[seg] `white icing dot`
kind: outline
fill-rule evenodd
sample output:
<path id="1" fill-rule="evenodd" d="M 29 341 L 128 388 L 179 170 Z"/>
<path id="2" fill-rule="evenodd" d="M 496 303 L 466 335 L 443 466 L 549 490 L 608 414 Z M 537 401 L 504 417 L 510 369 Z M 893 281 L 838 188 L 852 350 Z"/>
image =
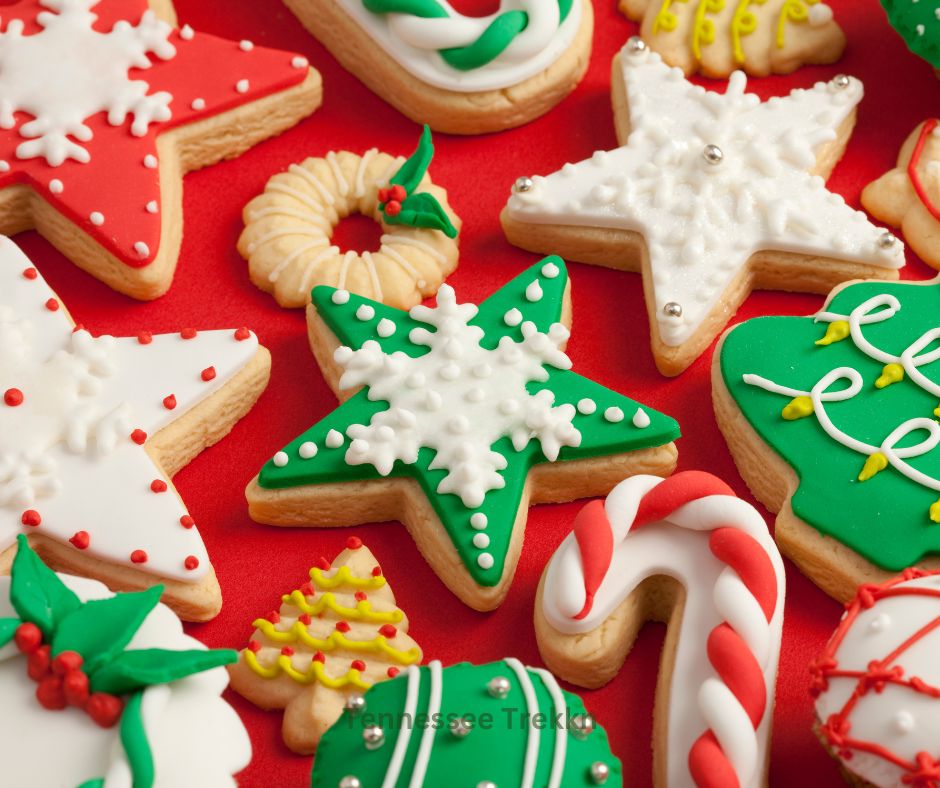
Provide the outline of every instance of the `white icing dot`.
<path id="1" fill-rule="evenodd" d="M 356 311 L 356 317 L 361 321 L 368 321 L 374 318 L 375 314 L 375 310 L 372 306 L 365 304 L 361 304 Z"/>
<path id="2" fill-rule="evenodd" d="M 55 194 L 61 194 L 64 190 L 64 185 L 62 181 L 58 179 L 52 179 L 49 184 L 49 188 L 51 192 Z"/>
<path id="3" fill-rule="evenodd" d="M 518 326 L 522 320 L 522 314 L 518 308 L 512 308 L 506 312 L 503 319 L 506 324 L 513 327 Z"/>
<path id="4" fill-rule="evenodd" d="M 638 407 L 636 412 L 633 417 L 632 421 L 634 426 L 638 428 L 643 429 L 650 425 L 651 421 L 649 416 L 642 408 Z"/>
<path id="5" fill-rule="evenodd" d="M 189 41 L 193 39 L 194 35 L 194 30 L 190 25 L 186 24 L 180 29 L 179 35 L 181 39 Z"/>
<path id="6" fill-rule="evenodd" d="M 542 275 L 547 278 L 552 279 L 556 278 L 559 274 L 560 270 L 556 264 L 549 262 L 544 265 L 541 270 Z"/>
<path id="7" fill-rule="evenodd" d="M 100 226 L 104 224 L 105 218 L 103 214 L 97 211 L 93 211 L 90 215 L 89 218 L 92 224 L 96 226 Z"/>
<path id="8" fill-rule="evenodd" d="M 584 415 L 590 415 L 596 412 L 597 408 L 596 402 L 589 398 L 582 398 L 577 404 L 577 410 Z"/>
<path id="9" fill-rule="evenodd" d="M 449 381 L 453 381 L 460 377 L 460 368 L 457 364 L 451 363 L 447 363 L 440 368 L 439 375 L 442 379 Z"/>
<path id="10" fill-rule="evenodd" d="M 604 412 L 604 419 L 613 423 L 621 422 L 624 418 L 624 412 L 618 407 L 615 406 L 607 408 Z"/>
<path id="11" fill-rule="evenodd" d="M 476 533 L 473 538 L 473 542 L 474 546 L 480 549 L 484 549 L 488 547 L 490 543 L 490 538 L 484 533 Z"/>
<path id="12" fill-rule="evenodd" d="M 243 51 L 247 52 L 252 50 L 254 48 L 254 44 L 249 40 L 241 40 L 239 43 L 239 48 Z"/>
<path id="13" fill-rule="evenodd" d="M 415 372 L 405 380 L 407 388 L 416 389 L 422 388 L 426 382 L 425 376 L 421 373 Z"/>
<path id="14" fill-rule="evenodd" d="M 872 620 L 868 626 L 869 632 L 875 634 L 885 631 L 888 627 L 890 623 L 890 619 L 888 615 L 884 613 L 880 613 Z"/>
<path id="15" fill-rule="evenodd" d="M 8 172 L 10 169 L 10 164 L 5 160 L 0 160 L 0 172 Z"/>
<path id="16" fill-rule="evenodd" d="M 915 728 L 915 721 L 913 716 L 909 711 L 901 710 L 894 715 L 894 724 L 897 730 L 902 734 L 909 733 Z"/>
<path id="17" fill-rule="evenodd" d="M 515 413 L 519 410 L 519 403 L 513 399 L 506 399 L 499 403 L 499 411 L 505 415 L 511 415 Z"/>
<path id="18" fill-rule="evenodd" d="M 474 367 L 472 374 L 479 379 L 486 379 L 491 377 L 493 371 L 491 366 L 485 362 Z"/>
<path id="19" fill-rule="evenodd" d="M 385 338 L 394 334 L 396 330 L 396 326 L 394 322 L 387 318 L 382 318 L 377 325 L 376 331 L 379 336 Z"/>
<path id="20" fill-rule="evenodd" d="M 344 439 L 343 434 L 334 429 L 331 429 L 326 436 L 325 443 L 328 448 L 338 448 L 343 445 Z"/>
<path id="21" fill-rule="evenodd" d="M 469 402 L 474 403 L 481 403 L 485 397 L 485 392 L 480 388 L 476 387 L 468 390 L 465 395 L 465 399 Z"/>
<path id="22" fill-rule="evenodd" d="M 334 304 L 340 305 L 345 304 L 349 301 L 350 297 L 350 293 L 346 290 L 338 289 L 333 292 L 331 299 Z"/>
<path id="23" fill-rule="evenodd" d="M 543 291 L 538 280 L 537 279 L 528 285 L 525 292 L 526 299 L 531 302 L 538 302 L 543 296 Z"/>
<path id="24" fill-rule="evenodd" d="M 204 110 L 206 106 L 206 101 L 202 98 L 197 98 L 192 101 L 191 106 L 192 110 L 199 111 Z"/>
<path id="25" fill-rule="evenodd" d="M 157 201 L 153 200 L 146 203 L 146 210 L 148 213 L 155 214 L 158 212 L 159 208 Z"/>
<path id="26" fill-rule="evenodd" d="M 488 519 L 486 515 L 480 512 L 477 512 L 470 516 L 470 525 L 477 530 L 484 530 L 488 524 Z"/>
<path id="27" fill-rule="evenodd" d="M 141 241 L 137 241 L 134 245 L 134 249 L 138 256 L 142 259 L 146 259 L 150 255 L 150 251 L 149 246 L 145 243 Z"/>
<path id="28" fill-rule="evenodd" d="M 303 459 L 312 459 L 317 453 L 318 449 L 315 443 L 308 441 L 301 444 L 298 449 L 299 456 Z"/>
<path id="29" fill-rule="evenodd" d="M 291 65 L 295 68 L 305 68 L 308 66 L 309 62 L 307 58 L 302 56 L 294 56 L 291 61 Z"/>
<path id="30" fill-rule="evenodd" d="M 494 560 L 492 555 L 484 552 L 479 555 L 477 559 L 477 562 L 480 567 L 485 570 L 492 568 L 494 564 Z"/>
<path id="31" fill-rule="evenodd" d="M 249 89 L 250 84 L 247 79 L 239 79 L 235 86 L 235 90 L 239 93 L 244 95 Z"/>
<path id="32" fill-rule="evenodd" d="M 151 169 L 155 169 L 158 165 L 158 161 L 156 157 L 152 154 L 148 154 L 144 157 L 143 162 L 144 166 Z"/>
<path id="33" fill-rule="evenodd" d="M 453 434 L 457 435 L 466 434 L 470 428 L 470 422 L 464 415 L 458 415 L 449 420 L 448 425 L 448 430 Z"/>
<path id="34" fill-rule="evenodd" d="M 289 460 L 288 455 L 283 451 L 279 451 L 274 455 L 273 460 L 274 465 L 278 467 L 282 467 L 286 466 Z"/>

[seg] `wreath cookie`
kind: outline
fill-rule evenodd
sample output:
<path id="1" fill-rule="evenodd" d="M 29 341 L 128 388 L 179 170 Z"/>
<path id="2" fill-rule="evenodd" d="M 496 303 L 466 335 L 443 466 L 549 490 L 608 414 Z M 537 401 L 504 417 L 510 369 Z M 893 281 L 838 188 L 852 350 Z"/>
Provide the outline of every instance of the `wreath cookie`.
<path id="1" fill-rule="evenodd" d="M 408 634 L 408 619 L 395 603 L 395 597 L 375 557 L 357 537 L 349 537 L 346 549 L 331 562 L 321 557 L 309 573 L 308 580 L 283 597 L 280 609 L 254 621 L 255 632 L 235 665 L 229 667 L 233 689 L 261 707 L 284 709 L 283 738 L 288 747 L 301 755 L 314 752 L 323 733 L 338 719 L 344 708 L 355 708 L 361 701 L 361 693 L 378 682 L 392 678 L 423 659 L 421 649 Z"/>
<path id="2" fill-rule="evenodd" d="M 415 121 L 429 124 L 436 131 L 458 134 L 477 134 L 511 128 L 528 122 L 553 108 L 577 86 L 587 69 L 592 44 L 593 12 L 590 0 L 501 0 L 497 12 L 485 17 L 466 16 L 456 11 L 446 0 L 285 0 L 285 4 L 343 65 L 377 94 Z"/>
<path id="3" fill-rule="evenodd" d="M 780 547 L 814 583 L 841 602 L 851 599 L 860 584 L 884 582 L 906 567 L 940 568 L 940 423 L 940 354 L 937 349 L 940 280 L 926 283 L 860 282 L 834 290 L 823 310 L 812 317 L 763 317 L 745 322 L 726 333 L 715 356 L 712 379 L 716 416 L 740 472 L 757 498 L 778 514 L 775 535 Z"/>
<path id="4" fill-rule="evenodd" d="M 906 241 L 917 255 L 932 267 L 940 269 L 940 127 L 938 119 L 929 119 L 918 126 L 905 141 L 900 150 L 896 166 L 864 189 L 861 196 L 862 204 L 875 218 L 901 230 Z"/>
<path id="5" fill-rule="evenodd" d="M 430 132 L 426 125 L 417 149 L 408 160 L 371 149 L 362 156 L 344 151 L 289 166 L 288 171 L 271 177 L 262 194 L 250 201 L 244 211 L 245 228 L 238 242 L 239 253 L 248 260 L 251 279 L 260 288 L 272 294 L 282 307 L 300 307 L 309 304 L 311 288 L 327 284 L 404 310 L 435 294 L 447 275 L 456 270 L 459 254 L 457 234 L 461 222 L 448 204 L 445 190 L 431 183 L 427 170 L 434 153 Z M 339 221 L 355 212 L 372 218 L 383 227 L 379 250 L 344 253 L 329 240 Z"/>
<path id="6" fill-rule="evenodd" d="M 275 454 L 246 489 L 253 519 L 273 525 L 327 527 L 400 519 L 440 579 L 465 603 L 481 611 L 496 608 L 507 594 L 522 547 L 528 505 L 605 494 L 618 480 L 638 472 L 669 473 L 675 467 L 678 425 L 671 419 L 571 371 L 572 362 L 564 352 L 571 319 L 568 275 L 561 258 L 547 258 L 524 272 L 479 305 L 458 302 L 451 286 L 441 286 L 435 307 L 416 306 L 408 313 L 329 287 L 315 288 L 307 314 L 311 346 L 329 384 L 343 401 L 339 408 Z"/>
<path id="7" fill-rule="evenodd" d="M 544 571 L 535 604 L 535 628 L 540 652 L 547 666 L 561 678 L 584 687 L 598 687 L 610 681 L 620 669 L 645 621 L 660 620 L 668 625 L 660 670 L 654 716 L 653 783 L 657 786 L 736 786 L 754 788 L 767 785 L 770 734 L 783 621 L 785 581 L 783 562 L 760 514 L 716 477 L 691 470 L 665 479 L 642 475 L 618 484 L 604 501 L 591 501 L 576 518 L 573 531 L 562 543 Z"/>
<path id="8" fill-rule="evenodd" d="M 697 71 L 709 77 L 724 78 L 737 68 L 753 76 L 790 73 L 805 64 L 829 64 L 838 61 L 845 47 L 845 35 L 835 20 L 832 9 L 820 0 L 620 0 L 620 8 L 630 19 L 641 23 L 640 34 L 645 42 L 671 66 L 679 67 L 688 75 Z"/>
<path id="9" fill-rule="evenodd" d="M 509 242 L 531 251 L 554 252 L 570 259 L 642 273 L 654 358 L 662 373 L 674 376 L 689 366 L 711 343 L 753 288 L 825 293 L 839 282 L 861 277 L 895 279 L 904 262 L 903 245 L 825 187 L 825 179 L 840 158 L 850 137 L 863 88 L 859 81 L 843 75 L 765 102 L 746 91 L 746 77 L 741 71 L 733 73 L 724 94 L 712 93 L 687 81 L 635 36 L 614 60 L 612 91 L 619 146 L 547 176 L 518 178 L 501 219 Z"/>
<path id="10" fill-rule="evenodd" d="M 83 788 L 147 788 L 166 785 L 176 788 L 221 788 L 235 784 L 233 776 L 247 766 L 252 754 L 248 734 L 236 713 L 221 696 L 228 683 L 224 666 L 236 660 L 234 650 L 210 650 L 183 632 L 179 619 L 159 601 L 159 586 L 140 593 L 114 595 L 98 581 L 54 573 L 41 562 L 22 535 L 11 577 L 0 577 L 0 695 L 3 699 L 4 723 L 0 725 L 0 754 L 4 786 L 79 786 Z"/>
<path id="11" fill-rule="evenodd" d="M 251 407 L 267 385 L 271 357 L 248 329 L 197 332 L 187 328 L 176 334 L 155 335 L 143 330 L 134 338 L 96 337 L 72 321 L 63 304 L 13 242 L 0 236 L 0 573 L 8 571 L 16 548 L 16 536 L 23 533 L 54 569 L 96 578 L 116 589 L 140 589 L 162 582 L 166 601 L 185 620 L 211 619 L 221 607 L 221 591 L 194 518 L 175 491 L 170 478 L 204 449 L 218 442 Z"/>

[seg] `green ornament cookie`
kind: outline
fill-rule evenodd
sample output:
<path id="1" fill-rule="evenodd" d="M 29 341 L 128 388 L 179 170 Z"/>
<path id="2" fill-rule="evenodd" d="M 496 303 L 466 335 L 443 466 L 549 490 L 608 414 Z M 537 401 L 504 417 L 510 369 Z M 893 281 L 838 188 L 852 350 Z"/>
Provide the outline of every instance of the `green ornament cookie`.
<path id="1" fill-rule="evenodd" d="M 848 600 L 862 582 L 878 582 L 911 565 L 934 566 L 940 553 L 940 410 L 940 324 L 940 281 L 925 284 L 869 282 L 853 284 L 833 292 L 824 310 L 813 317 L 766 317 L 748 321 L 726 333 L 713 374 L 716 414 L 742 475 L 756 495 L 779 514 L 776 534 L 779 545 L 819 586 L 837 598 Z"/>
<path id="2" fill-rule="evenodd" d="M 882 5 L 887 13 L 890 23 L 902 37 L 910 50 L 928 62 L 936 69 L 940 69 L 940 4 L 933 0 L 881 0 Z"/>
<path id="3" fill-rule="evenodd" d="M 315 288 L 308 316 L 311 344 L 326 377 L 344 404 L 273 456 L 247 490 L 251 515 L 258 521 L 281 525 L 336 526 L 391 519 L 403 520 L 437 574 L 465 603 L 482 610 L 495 608 L 505 596 L 518 560 L 528 504 L 606 494 L 619 480 L 638 472 L 668 475 L 675 466 L 676 422 L 571 371 L 572 362 L 563 350 L 569 336 L 570 314 L 567 273 L 562 259 L 553 256 L 535 265 L 477 306 L 458 303 L 452 287 L 441 287 L 435 308 L 419 306 L 407 312 L 328 287 Z"/>
<path id="4" fill-rule="evenodd" d="M 442 669 L 437 660 L 424 667 L 411 667 L 395 679 L 375 685 L 365 695 L 351 699 L 344 714 L 322 738 L 314 765 L 311 788 L 396 788 L 449 785 L 550 788 L 602 785 L 613 788 L 622 786 L 621 763 L 611 752 L 605 731 L 596 725 L 578 697 L 561 689 L 549 671 L 524 667 L 517 659 L 510 659 L 478 666 L 466 662 Z"/>

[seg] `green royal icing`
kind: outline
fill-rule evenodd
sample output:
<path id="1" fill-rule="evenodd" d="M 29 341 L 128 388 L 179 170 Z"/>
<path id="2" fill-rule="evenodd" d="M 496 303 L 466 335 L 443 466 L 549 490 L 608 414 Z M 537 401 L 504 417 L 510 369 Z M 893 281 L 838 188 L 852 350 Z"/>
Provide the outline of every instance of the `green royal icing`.
<path id="1" fill-rule="evenodd" d="M 499 56 L 528 25 L 528 14 L 520 10 L 512 10 L 499 14 L 476 40 L 468 46 L 439 50 L 441 57 L 452 67 L 458 70 L 468 71 L 482 67 Z M 437 0 L 362 0 L 364 8 L 375 14 L 399 13 L 429 19 L 446 18 L 451 15 Z M 574 0 L 557 0 L 561 21 L 565 21 Z"/>
<path id="2" fill-rule="evenodd" d="M 481 586 L 495 586 L 502 578 L 506 556 L 527 475 L 534 465 L 547 461 L 539 442 L 532 439 L 522 451 L 515 451 L 509 437 L 504 437 L 491 447 L 507 460 L 507 467 L 500 472 L 506 486 L 488 492 L 481 507 L 470 510 L 455 493 L 437 494 L 438 483 L 447 475 L 446 469 L 429 469 L 436 452 L 422 447 L 415 465 L 394 464 L 390 477 L 411 477 L 419 483 L 444 526 L 470 576 Z M 555 392 L 555 406 L 567 403 L 575 405 L 583 398 L 594 400 L 598 409 L 588 416 L 577 412 L 572 423 L 581 434 L 581 445 L 563 447 L 556 462 L 612 455 L 665 444 L 680 436 L 678 424 L 672 419 L 644 406 L 651 423 L 643 429 L 633 426 L 631 419 L 639 406 L 637 402 L 573 372 L 546 366 L 548 380 L 527 384 L 530 395 L 544 388 Z M 370 401 L 364 388 L 283 449 L 290 459 L 282 468 L 269 461 L 259 473 L 259 485 L 271 489 L 384 478 L 371 464 L 350 465 L 345 462 L 348 439 L 337 449 L 329 449 L 324 441 L 332 428 L 344 434 L 351 424 L 368 424 L 374 414 L 387 409 L 385 401 Z M 507 326 L 503 315 L 515 307 L 543 333 L 560 319 L 568 276 L 563 260 L 550 256 L 516 277 L 479 305 L 479 312 L 469 323 L 485 331 L 480 345 L 493 350 L 503 336 L 521 342 L 521 326 Z M 414 358 L 424 354 L 428 348 L 411 343 L 407 336 L 412 329 L 426 326 L 405 312 L 353 294 L 344 305 L 332 303 L 333 287 L 316 287 L 311 296 L 316 309 L 340 343 L 358 350 L 367 340 L 376 340 L 385 353 L 400 351 Z M 477 532 L 470 525 L 470 516 L 477 511 L 487 516 L 488 551 L 494 558 L 493 567 L 484 570 L 476 561 L 481 552 L 471 541 Z M 376 326 L 383 317 L 395 323 L 396 331 L 385 339 L 377 335 Z M 536 302 L 526 300 L 525 289 L 537 278 L 544 295 Z M 617 424 L 605 420 L 604 411 L 609 407 L 620 407 L 626 418 Z M 301 459 L 298 448 L 305 442 L 314 442 L 319 449 L 312 459 Z M 374 309 L 374 317 L 366 322 L 358 319 L 355 312 L 364 303 Z M 540 272 L 546 263 L 557 265 L 558 275 L 551 279 Z"/>
<path id="3" fill-rule="evenodd" d="M 826 403 L 826 411 L 838 429 L 859 440 L 878 446 L 899 424 L 916 417 L 934 418 L 940 400 L 911 381 L 909 377 L 880 389 L 875 386 L 885 364 L 861 352 L 850 337 L 822 347 L 814 343 L 825 335 L 828 324 L 809 317 L 767 317 L 750 320 L 734 328 L 725 338 L 720 359 L 721 376 L 744 416 L 766 444 L 793 468 L 800 481 L 791 503 L 795 514 L 824 534 L 831 536 L 885 570 L 899 571 L 940 550 L 940 526 L 930 520 L 930 508 L 940 493 L 909 479 L 890 465 L 863 483 L 857 479 L 867 457 L 831 439 L 813 415 L 787 422 L 780 413 L 792 398 L 743 383 L 742 375 L 754 373 L 783 386 L 808 391 L 828 372 L 842 366 L 857 369 L 864 381 L 861 392 L 850 400 Z M 902 307 L 893 318 L 863 327 L 864 336 L 872 345 L 891 354 L 899 354 L 926 332 L 936 328 L 940 302 L 940 285 L 919 286 L 901 283 L 867 282 L 841 289 L 824 311 L 846 315 L 869 298 L 884 293 L 897 297 Z M 940 449 L 907 460 L 912 467 L 940 480 Z M 898 446 L 914 446 L 927 436 L 922 430 L 905 438 Z M 919 368 L 929 378 L 940 381 L 940 367 L 935 363 Z M 849 384 L 844 380 L 834 384 L 831 390 L 842 390 Z"/>
<path id="4" fill-rule="evenodd" d="M 911 51 L 927 61 L 935 68 L 940 68 L 940 9 L 935 2 L 911 0 L 881 0 L 882 5 L 887 13 L 890 23 L 902 37 Z"/>
<path id="5" fill-rule="evenodd" d="M 587 713 L 580 698 L 561 689 L 565 708 L 556 710 L 545 680 L 537 671 L 525 669 L 535 692 L 537 711 L 546 716 L 534 723 L 543 729 L 535 731 L 525 723 L 527 704 L 518 676 L 505 661 L 476 666 L 465 662 L 442 669 L 442 698 L 440 710 L 444 723 L 436 727 L 423 786 L 465 785 L 473 787 L 487 780 L 502 788 L 512 788 L 521 784 L 528 737 L 538 735 L 538 753 L 533 786 L 543 788 L 549 784 L 557 740 L 554 715 L 563 711 L 562 726 L 573 717 Z M 345 776 L 356 776 L 364 788 L 382 787 L 401 731 L 408 729 L 402 719 L 408 685 L 407 671 L 391 681 L 379 682 L 365 693 L 366 711 L 356 715 L 345 712 L 320 740 L 314 765 L 311 788 L 335 788 Z M 591 765 L 602 762 L 610 770 L 605 786 L 615 788 L 622 786 L 621 762 L 611 753 L 605 730 L 598 726 L 583 740 L 565 730 L 565 757 L 558 786 L 596 786 L 591 777 Z M 409 786 L 428 714 L 431 683 L 431 668 L 424 666 L 410 669 L 418 671 L 420 677 L 415 722 L 395 786 Z M 363 727 L 379 724 L 385 735 L 383 746 L 368 751 L 363 742 Z M 456 738 L 448 729 L 448 721 L 473 714 L 475 726 L 463 739 Z M 508 679 L 511 687 L 506 698 L 493 697 L 488 691 L 488 684 L 495 676 Z M 485 729 L 483 715 L 489 715 L 489 729 Z"/>

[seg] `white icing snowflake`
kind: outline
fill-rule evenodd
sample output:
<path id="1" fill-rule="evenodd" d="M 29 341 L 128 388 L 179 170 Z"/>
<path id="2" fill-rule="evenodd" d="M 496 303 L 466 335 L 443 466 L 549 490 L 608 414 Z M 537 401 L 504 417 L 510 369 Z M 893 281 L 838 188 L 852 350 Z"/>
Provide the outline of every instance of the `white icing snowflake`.
<path id="1" fill-rule="evenodd" d="M 560 348 L 570 334 L 562 324 L 555 324 L 544 334 L 531 322 L 522 323 L 523 341 L 516 342 L 504 336 L 493 351 L 480 346 L 485 332 L 469 323 L 479 311 L 474 304 L 457 304 L 453 289 L 445 284 L 438 292 L 436 308 L 417 306 L 410 311 L 411 317 L 437 329 L 414 328 L 408 337 L 413 344 L 431 349 L 414 359 L 401 351 L 386 355 L 375 340 L 366 341 L 359 351 L 340 346 L 333 357 L 345 370 L 339 385 L 344 389 L 367 385 L 369 399 L 389 402 L 389 408 L 373 416 L 369 425 L 353 424 L 346 431 L 352 441 L 346 453 L 346 461 L 352 465 L 371 464 L 383 475 L 390 473 L 396 460 L 413 465 L 422 446 L 436 450 L 429 468 L 449 471 L 438 486 L 438 493 L 456 493 L 467 508 L 479 508 L 489 490 L 502 488 L 506 483 L 499 472 L 507 466 L 506 458 L 491 448 L 502 437 L 509 436 L 516 451 L 521 451 L 535 437 L 548 460 L 556 460 L 562 446 L 578 446 L 582 437 L 572 422 L 577 410 L 572 404 L 554 405 L 555 395 L 546 389 L 530 395 L 525 386 L 530 382 L 548 380 L 546 365 L 569 370 L 572 362 Z"/>
<path id="2" fill-rule="evenodd" d="M 20 135 L 28 139 L 17 147 L 16 154 L 21 159 L 44 157 L 51 166 L 58 166 L 69 158 L 86 164 L 91 159 L 87 149 L 78 143 L 93 139 L 86 120 L 100 111 L 107 112 L 109 124 L 122 125 L 128 115 L 132 115 L 131 134 L 145 136 L 150 123 L 169 120 L 172 95 L 163 91 L 148 95 L 149 83 L 128 78 L 129 68 L 150 68 L 149 53 L 167 61 L 177 53 L 168 38 L 172 28 L 148 9 L 135 27 L 121 19 L 108 34 L 92 29 L 97 17 L 91 10 L 100 0 L 40 0 L 42 5 L 58 13 L 41 12 L 35 17 L 43 31 L 24 37 L 22 20 L 12 20 L 0 37 L 0 128 L 9 129 L 16 125 L 15 112 L 26 112 L 34 117 L 20 127 Z"/>

